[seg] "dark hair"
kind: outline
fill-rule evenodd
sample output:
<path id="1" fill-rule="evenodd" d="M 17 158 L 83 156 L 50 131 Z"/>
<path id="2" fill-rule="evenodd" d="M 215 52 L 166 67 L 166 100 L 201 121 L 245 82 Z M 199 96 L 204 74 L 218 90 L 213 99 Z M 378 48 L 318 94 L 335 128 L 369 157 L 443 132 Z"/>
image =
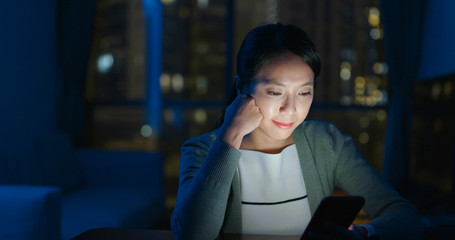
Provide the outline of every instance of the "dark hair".
<path id="1" fill-rule="evenodd" d="M 266 64 L 275 58 L 287 52 L 290 52 L 300 57 L 303 61 L 307 63 L 312 70 L 315 78 L 319 75 L 321 67 L 320 59 L 315 47 L 305 31 L 293 25 L 284 25 L 280 23 L 269 24 L 256 27 L 249 31 L 243 41 L 237 56 L 237 71 L 236 82 L 233 87 L 230 98 L 227 102 L 226 107 L 237 97 L 237 88 L 242 89 L 252 83 L 252 79 L 259 73 Z M 224 120 L 224 110 L 218 124 L 219 127 Z"/>
<path id="2" fill-rule="evenodd" d="M 298 56 L 309 65 L 313 72 L 315 79 L 319 74 L 321 65 L 319 56 L 314 45 L 311 41 L 306 33 L 301 29 L 293 25 L 285 25 L 278 23 L 259 26 L 249 31 L 244 40 L 237 55 L 237 75 L 239 79 L 238 87 L 241 89 L 251 83 L 251 81 L 262 69 L 264 65 L 283 53 L 290 52 Z"/>

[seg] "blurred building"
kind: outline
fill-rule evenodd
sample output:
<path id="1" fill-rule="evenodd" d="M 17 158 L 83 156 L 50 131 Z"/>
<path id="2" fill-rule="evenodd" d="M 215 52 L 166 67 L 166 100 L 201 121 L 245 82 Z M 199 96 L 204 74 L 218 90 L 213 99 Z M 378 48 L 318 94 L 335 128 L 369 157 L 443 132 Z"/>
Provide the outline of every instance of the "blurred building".
<path id="1" fill-rule="evenodd" d="M 388 102 L 387 81 L 388 68 L 382 48 L 383 31 L 381 25 L 378 1 L 344 0 L 335 1 L 325 0 L 254 0 L 246 1 L 206 0 L 162 0 L 164 14 L 163 36 L 163 65 L 160 82 L 163 99 L 163 111 L 161 115 L 163 123 L 160 136 L 156 136 L 154 130 L 147 125 L 145 104 L 147 84 L 145 74 L 145 42 L 142 0 L 99 0 L 96 27 L 88 78 L 87 101 L 90 107 L 87 122 L 90 147 L 113 148 L 158 149 L 165 153 L 169 206 L 172 207 L 176 195 L 180 147 L 184 140 L 213 129 L 227 99 L 235 72 L 235 55 L 245 34 L 252 28 L 260 24 L 279 21 L 286 24 L 295 24 L 306 30 L 315 43 L 322 58 L 322 72 L 317 81 L 314 104 L 309 117 L 335 122 L 341 130 L 351 135 L 364 156 L 379 170 L 381 165 Z M 448 129 L 453 132 L 453 114 L 449 115 L 444 107 L 436 119 L 422 116 L 418 110 L 415 116 L 412 176 L 417 182 L 434 186 L 440 192 L 447 195 L 451 190 L 452 168 L 444 167 L 454 159 L 453 147 L 437 148 L 424 152 L 421 144 L 427 144 L 425 140 Z M 454 105 L 453 76 L 416 88 L 416 103 L 442 101 L 449 107 Z M 426 160 L 436 153 L 444 154 L 437 166 L 429 164 Z M 444 171 L 444 176 L 435 181 L 431 180 L 438 171 Z M 447 145 L 454 146 L 453 134 Z"/>

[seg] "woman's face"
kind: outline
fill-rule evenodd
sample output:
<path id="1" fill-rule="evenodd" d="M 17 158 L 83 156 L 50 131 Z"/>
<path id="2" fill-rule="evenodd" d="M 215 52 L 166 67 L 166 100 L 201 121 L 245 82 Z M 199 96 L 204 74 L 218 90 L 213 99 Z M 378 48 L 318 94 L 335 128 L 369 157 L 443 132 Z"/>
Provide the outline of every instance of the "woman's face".
<path id="1" fill-rule="evenodd" d="M 263 116 L 263 118 L 258 128 L 252 132 L 263 140 L 286 140 L 290 138 L 294 129 L 304 121 L 308 113 L 313 100 L 314 74 L 310 67 L 297 55 L 290 53 L 286 53 L 277 57 L 270 62 L 266 64 L 254 79 L 256 84 L 252 95 Z"/>

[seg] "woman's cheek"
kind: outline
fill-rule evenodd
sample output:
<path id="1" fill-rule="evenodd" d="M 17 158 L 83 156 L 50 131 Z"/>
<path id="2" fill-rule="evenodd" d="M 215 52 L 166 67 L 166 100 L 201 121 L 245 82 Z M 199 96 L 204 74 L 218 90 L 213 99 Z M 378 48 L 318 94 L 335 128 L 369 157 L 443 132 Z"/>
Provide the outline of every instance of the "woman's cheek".
<path id="1" fill-rule="evenodd" d="M 268 118 L 269 116 L 273 115 L 273 110 L 275 105 L 273 104 L 268 103 L 266 104 L 263 103 L 259 105 L 258 106 L 264 118 Z"/>

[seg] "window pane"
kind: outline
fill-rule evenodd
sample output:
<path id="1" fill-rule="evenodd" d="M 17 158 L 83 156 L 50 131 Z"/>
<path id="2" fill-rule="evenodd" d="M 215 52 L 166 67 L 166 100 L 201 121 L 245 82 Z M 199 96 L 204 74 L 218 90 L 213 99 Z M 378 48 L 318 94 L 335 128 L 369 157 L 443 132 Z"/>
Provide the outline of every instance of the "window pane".
<path id="1" fill-rule="evenodd" d="M 455 129 L 454 125 L 455 115 L 455 75 L 448 76 L 424 82 L 417 82 L 414 89 L 414 104 L 411 143 L 412 159 L 411 176 L 414 181 L 421 185 L 431 189 L 436 198 L 440 198 L 448 200 L 453 193 L 454 185 L 453 171 L 455 166 Z"/>
<path id="2" fill-rule="evenodd" d="M 165 100 L 224 100 L 226 91 L 224 82 L 225 78 L 226 54 L 226 46 L 225 42 L 226 36 L 226 21 L 227 11 L 224 0 L 199 1 L 187 1 L 177 0 L 168 4 L 164 3 L 164 15 L 163 66 L 164 82 L 162 87 Z"/>
<path id="3" fill-rule="evenodd" d="M 387 73 L 388 69 L 382 49 L 382 39 L 383 33 L 380 25 L 378 5 L 377 1 L 325 1 L 303 0 L 296 1 L 260 0 L 252 0 L 250 1 L 236 1 L 235 16 L 235 47 L 237 51 L 240 46 L 242 39 L 251 28 L 271 21 L 297 25 L 307 32 L 314 43 L 321 57 L 322 65 L 321 73 L 317 80 L 317 86 L 315 90 L 315 103 L 350 105 L 375 106 L 384 106 L 387 102 Z"/>
<path id="4" fill-rule="evenodd" d="M 86 127 L 87 145 L 91 147 L 104 148 L 150 148 L 155 144 L 147 144 L 148 138 L 141 135 L 141 129 L 145 122 L 145 110 L 142 106 L 145 99 L 146 82 L 144 65 L 145 61 L 145 35 L 144 28 L 145 24 L 142 6 L 142 0 L 104 0 L 98 2 L 94 28 L 94 38 L 92 43 L 91 56 L 89 64 L 86 88 L 87 103 L 87 122 Z"/>

